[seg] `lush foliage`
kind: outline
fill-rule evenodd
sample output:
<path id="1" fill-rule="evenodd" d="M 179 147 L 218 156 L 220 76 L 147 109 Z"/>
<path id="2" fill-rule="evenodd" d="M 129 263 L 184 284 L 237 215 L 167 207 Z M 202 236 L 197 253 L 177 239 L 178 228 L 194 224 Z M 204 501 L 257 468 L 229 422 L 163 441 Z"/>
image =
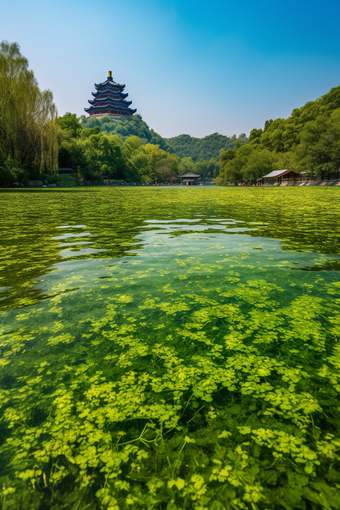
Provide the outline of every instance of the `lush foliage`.
<path id="1" fill-rule="evenodd" d="M 137 181 L 153 183 L 156 178 L 162 181 L 170 181 L 177 176 L 179 159 L 177 155 L 168 153 L 156 145 L 149 143 L 144 145 L 138 136 L 127 136 L 124 141 L 119 135 L 112 135 L 100 130 L 99 126 L 91 127 L 84 127 L 75 114 L 68 113 L 57 120 L 61 129 L 60 136 L 60 142 L 59 163 L 61 167 L 68 167 L 76 170 L 79 178 L 102 182 L 102 179 Z"/>
<path id="2" fill-rule="evenodd" d="M 217 159 L 213 159 L 201 161 L 197 161 L 196 164 L 191 157 L 185 157 L 180 160 L 179 166 L 179 170 L 180 174 L 184 174 L 185 172 L 190 171 L 200 175 L 203 181 L 210 181 L 218 176 L 220 168 L 220 161 Z"/>
<path id="3" fill-rule="evenodd" d="M 81 122 L 84 127 L 99 127 L 100 131 L 118 135 L 124 140 L 129 136 L 138 136 L 143 144 L 149 143 L 157 145 L 162 149 L 168 152 L 173 152 L 177 154 L 182 158 L 191 158 L 193 162 L 214 160 L 218 160 L 221 152 L 233 147 L 247 143 L 247 139 L 244 133 L 237 138 L 236 135 L 229 137 L 216 133 L 207 136 L 201 139 L 184 134 L 179 136 L 166 139 L 154 132 L 145 122 L 140 115 L 135 115 L 128 118 L 113 117 L 107 116 L 100 119 L 81 117 Z"/>
<path id="4" fill-rule="evenodd" d="M 104 509 L 151 508 L 211 510 L 340 509 L 340 460 L 339 265 L 339 189 L 181 188 L 97 189 L 4 193 L 4 245 L 1 354 L 1 400 L 0 493 L 2 509 Z"/>
<path id="5" fill-rule="evenodd" d="M 101 118 L 88 118 L 84 116 L 80 118 L 83 127 L 90 128 L 99 127 L 99 130 L 111 135 L 118 135 L 124 142 L 128 136 L 136 136 L 141 139 L 141 144 L 149 144 L 158 145 L 162 149 L 169 152 L 173 152 L 170 147 L 164 139 L 146 124 L 141 115 L 137 114 L 127 118 L 121 117 L 117 117 L 105 116 Z"/>
<path id="6" fill-rule="evenodd" d="M 135 181 L 152 182 L 156 179 L 160 182 L 172 182 L 178 175 L 190 170 L 200 175 L 204 181 L 210 181 L 218 176 L 220 165 L 219 159 L 211 159 L 204 161 L 194 161 L 192 157 L 184 157 L 180 160 L 176 152 L 158 135 L 151 131 L 139 115 L 124 119 L 111 118 L 107 116 L 100 119 L 78 119 L 75 114 L 68 113 L 56 120 L 62 130 L 59 157 L 60 167 L 68 167 L 76 169 L 79 177 L 99 181 L 104 177 L 112 179 Z"/>
<path id="7" fill-rule="evenodd" d="M 23 180 L 30 176 L 30 172 L 34 174 L 45 172 L 52 173 L 56 171 L 58 163 L 58 145 L 57 130 L 54 120 L 56 116 L 56 111 L 51 91 L 40 91 L 33 72 L 28 69 L 28 60 L 21 55 L 19 47 L 16 43 L 10 44 L 4 40 L 0 45 L 0 180 L 0 184 L 7 184 L 14 181 Z"/>
<path id="8" fill-rule="evenodd" d="M 199 138 L 191 137 L 190 135 L 184 134 L 171 138 L 165 140 L 173 150 L 182 158 L 192 158 L 194 162 L 201 161 L 207 161 L 211 159 L 219 159 L 221 152 L 237 146 L 244 145 L 248 141 L 244 133 L 240 134 L 238 138 L 234 134 L 230 137 L 225 136 L 218 133 L 214 133 L 201 139 Z"/>
<path id="9" fill-rule="evenodd" d="M 254 181 L 273 170 L 289 168 L 298 172 L 307 172 L 323 178 L 336 175 L 340 167 L 340 86 L 335 88 L 317 100 L 309 102 L 301 108 L 294 109 L 290 118 L 266 121 L 264 130 L 260 129 L 253 129 L 250 134 L 249 143 L 243 147 L 235 147 L 221 154 L 221 172 L 216 182 L 223 185 L 228 182 L 249 181 Z"/>
<path id="10" fill-rule="evenodd" d="M 219 162 L 211 158 L 214 154 L 218 157 L 221 144 L 226 147 L 227 138 L 216 134 L 212 136 L 213 141 L 204 138 L 205 152 L 201 150 L 196 153 L 197 146 L 192 145 L 190 154 L 179 167 L 179 157 L 169 143 L 147 126 L 139 114 L 129 118 L 115 118 L 107 116 L 100 119 L 77 118 L 75 114 L 68 113 L 57 119 L 51 91 L 40 91 L 32 71 L 28 70 L 28 60 L 20 54 L 19 45 L 2 42 L 0 50 L 0 186 L 11 186 L 14 182 L 27 183 L 29 179 L 51 181 L 50 175 L 54 176 L 52 181 L 74 184 L 80 179 L 99 184 L 103 184 L 103 178 L 115 181 L 146 182 L 152 183 L 156 180 L 167 183 L 175 181 L 179 173 L 190 169 L 200 174 L 207 181 L 217 176 L 219 169 Z M 70 168 L 74 170 L 73 176 L 57 175 L 58 163 L 61 168 Z M 210 161 L 201 161 L 195 168 L 194 162 L 203 158 Z"/>

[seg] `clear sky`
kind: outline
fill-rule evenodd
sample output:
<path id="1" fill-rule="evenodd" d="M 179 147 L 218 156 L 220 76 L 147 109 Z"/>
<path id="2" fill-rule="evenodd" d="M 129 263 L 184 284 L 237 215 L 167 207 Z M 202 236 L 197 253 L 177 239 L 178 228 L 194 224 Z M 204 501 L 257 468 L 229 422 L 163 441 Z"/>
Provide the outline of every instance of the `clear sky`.
<path id="1" fill-rule="evenodd" d="M 19 43 L 22 52 L 28 59 L 41 87 L 51 89 L 60 115 L 68 111 L 82 115 L 94 88 L 93 83 L 105 81 L 108 70 L 112 70 L 114 81 L 125 84 L 130 99 L 148 125 L 165 138 L 185 133 L 200 137 L 216 132 L 227 135 L 249 133 L 252 128 L 262 127 L 266 119 L 289 116 L 292 110 L 326 93 L 333 87 L 340 85 L 340 0 L 317 1 L 313 0 L 244 0 L 239 2 L 227 0 L 29 0 L 1 0 L 0 19 L 0 39 Z"/>

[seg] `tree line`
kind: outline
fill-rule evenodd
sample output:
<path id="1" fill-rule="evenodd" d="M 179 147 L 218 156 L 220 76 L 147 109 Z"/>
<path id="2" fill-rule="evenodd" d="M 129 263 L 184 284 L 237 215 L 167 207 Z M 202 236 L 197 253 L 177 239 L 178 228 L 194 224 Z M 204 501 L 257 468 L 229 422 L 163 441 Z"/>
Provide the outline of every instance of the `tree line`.
<path id="1" fill-rule="evenodd" d="M 225 151 L 221 155 L 221 170 L 215 182 L 222 185 L 230 183 L 245 182 L 255 183 L 258 179 L 274 170 L 287 169 L 305 173 L 314 177 L 327 178 L 339 176 L 340 162 L 340 85 L 316 100 L 306 103 L 303 107 L 294 109 L 290 117 L 286 119 L 267 120 L 263 129 L 254 129 L 250 132 L 249 143 L 243 146 L 236 143 L 234 147 Z"/>
<path id="2" fill-rule="evenodd" d="M 89 128 L 98 127 L 105 133 L 118 135 L 124 140 L 129 136 L 138 136 L 143 144 L 149 143 L 159 145 L 160 148 L 168 152 L 177 154 L 182 158 L 192 158 L 193 162 L 203 161 L 218 160 L 222 152 L 231 148 L 237 143 L 240 145 L 246 144 L 248 140 L 244 132 L 237 137 L 235 134 L 230 137 L 216 133 L 200 138 L 191 137 L 190 135 L 184 134 L 170 138 L 163 138 L 146 124 L 143 120 L 141 116 L 137 114 L 127 118 L 106 116 L 102 118 L 86 118 L 84 115 L 80 118 L 82 125 Z"/>
<path id="3" fill-rule="evenodd" d="M 0 185 L 9 186 L 16 182 L 26 183 L 29 179 L 38 180 L 45 179 L 51 182 L 64 181 L 71 184 L 80 179 L 102 184 L 104 179 L 144 182 L 153 182 L 157 179 L 164 182 L 172 180 L 178 176 L 180 159 L 172 150 L 167 151 L 168 147 L 161 137 L 148 128 L 140 116 L 126 121 L 120 118 L 120 123 L 109 117 L 100 120 L 80 118 L 70 112 L 59 118 L 51 91 L 40 91 L 33 72 L 29 70 L 27 59 L 22 56 L 18 44 L 3 41 L 0 46 Z M 73 176 L 58 175 L 58 167 L 67 167 L 74 170 Z"/>
<path id="4" fill-rule="evenodd" d="M 115 123 L 117 127 L 121 126 L 115 118 L 105 117 L 98 119 L 80 119 L 74 114 L 68 113 L 56 120 L 60 128 L 59 139 L 59 163 L 61 167 L 77 169 L 77 175 L 79 179 L 101 182 L 103 178 L 109 179 L 152 183 L 156 180 L 160 182 L 172 182 L 177 179 L 178 175 L 191 171 L 200 175 L 203 181 L 211 181 L 218 176 L 220 169 L 219 157 L 195 162 L 192 157 L 181 157 L 170 148 L 164 149 L 164 143 L 151 143 L 157 141 L 147 137 L 151 131 L 139 115 L 127 122 L 123 118 L 123 125 L 130 127 L 130 134 L 112 134 L 101 127 Z M 141 136 L 140 129 L 145 129 L 145 125 L 147 129 L 143 137 L 132 134 L 137 131 Z"/>
<path id="5" fill-rule="evenodd" d="M 219 159 L 222 152 L 234 147 L 235 144 L 242 145 L 246 144 L 248 140 L 245 133 L 240 134 L 237 138 L 236 133 L 230 137 L 216 133 L 200 138 L 191 137 L 189 134 L 184 134 L 171 138 L 165 139 L 166 143 L 182 158 L 191 157 L 194 162 L 203 161 L 207 161 L 213 159 Z"/>
<path id="6" fill-rule="evenodd" d="M 75 114 L 68 113 L 56 120 L 60 129 L 59 134 L 59 165 L 63 167 L 75 169 L 79 179 L 88 180 L 102 184 L 103 179 L 120 180 L 132 182 L 152 183 L 156 180 L 163 182 L 172 181 L 178 176 L 180 159 L 176 154 L 172 154 L 164 150 L 157 144 L 147 143 L 140 137 L 133 135 L 122 137 L 117 134 L 109 134 L 105 131 L 100 131 L 100 126 L 86 127 L 87 123 L 83 123 Z"/>
<path id="7" fill-rule="evenodd" d="M 165 139 L 148 127 L 139 114 L 126 118 L 106 116 L 100 119 L 79 117 L 69 112 L 59 118 L 51 91 L 41 91 L 26 58 L 22 56 L 18 44 L 4 41 L 0 45 L 0 186 L 9 186 L 16 182 L 26 182 L 30 179 L 45 179 L 49 182 L 63 181 L 71 184 L 80 179 L 100 184 L 105 179 L 141 182 L 172 182 L 187 171 L 192 171 L 202 176 L 203 181 L 215 180 L 217 184 L 244 182 L 254 183 L 258 179 L 273 170 L 286 168 L 300 172 L 307 172 L 322 178 L 336 175 L 340 165 L 340 87 L 336 87 L 320 98 L 294 110 L 288 119 L 267 120 L 263 129 L 252 129 L 248 140 L 244 133 L 228 137 L 215 133 L 200 139 L 186 135 Z M 58 175 L 58 167 L 73 168 L 73 176 Z"/>
<path id="8" fill-rule="evenodd" d="M 176 144 L 176 137 L 168 140 L 163 138 L 148 126 L 139 114 L 126 118 L 106 116 L 100 119 L 79 117 L 69 112 L 59 118 L 51 91 L 40 91 L 33 70 L 28 69 L 28 60 L 22 55 L 18 44 L 4 41 L 0 44 L 0 186 L 10 186 L 16 182 L 25 183 L 29 180 L 46 180 L 50 182 L 62 181 L 71 185 L 80 180 L 88 180 L 99 185 L 105 179 L 134 182 L 173 182 L 181 173 L 190 170 L 201 175 L 204 180 L 211 180 L 217 176 L 220 170 L 219 155 L 222 150 L 236 143 L 236 136 L 229 138 L 216 133 L 201 140 L 192 138 L 187 135 L 182 135 Z M 73 175 L 58 175 L 59 167 L 73 169 Z M 197 144 L 201 144 L 200 151 Z"/>

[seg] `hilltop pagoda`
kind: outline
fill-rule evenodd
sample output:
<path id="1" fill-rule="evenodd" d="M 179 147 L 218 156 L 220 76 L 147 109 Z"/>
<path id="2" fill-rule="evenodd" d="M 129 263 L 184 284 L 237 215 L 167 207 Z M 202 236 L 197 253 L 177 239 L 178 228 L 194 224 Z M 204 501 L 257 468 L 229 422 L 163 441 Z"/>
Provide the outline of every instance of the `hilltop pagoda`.
<path id="1" fill-rule="evenodd" d="M 105 115 L 114 116 L 132 116 L 137 110 L 129 108 L 133 101 L 126 101 L 128 94 L 123 92 L 125 85 L 121 85 L 113 81 L 112 72 L 108 71 L 108 77 L 104 83 L 94 84 L 97 92 L 92 92 L 94 99 L 88 101 L 91 106 L 83 109 L 89 114 L 89 117 L 101 117 Z"/>

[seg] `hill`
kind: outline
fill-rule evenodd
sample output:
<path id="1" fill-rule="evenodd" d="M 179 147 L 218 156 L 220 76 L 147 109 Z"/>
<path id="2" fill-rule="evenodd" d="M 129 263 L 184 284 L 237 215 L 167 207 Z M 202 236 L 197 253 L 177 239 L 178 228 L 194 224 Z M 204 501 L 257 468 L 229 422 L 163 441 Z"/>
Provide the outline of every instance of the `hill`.
<path id="1" fill-rule="evenodd" d="M 114 135 L 119 135 L 124 142 L 130 136 L 138 136 L 144 145 L 148 143 L 158 145 L 161 149 L 171 153 L 175 153 L 182 158 L 192 158 L 193 162 L 206 161 L 213 159 L 219 159 L 221 152 L 234 147 L 237 141 L 242 145 L 248 142 L 245 134 L 241 134 L 238 138 L 234 135 L 229 137 L 216 133 L 207 136 L 201 139 L 185 134 L 170 138 L 164 138 L 148 126 L 142 118 L 142 116 L 137 114 L 127 118 L 104 116 L 102 119 L 81 117 L 81 123 L 84 128 L 90 128 L 99 127 L 101 131 Z"/>
<path id="2" fill-rule="evenodd" d="M 266 121 L 264 129 L 253 129 L 250 134 L 248 144 L 241 147 L 235 147 L 226 151 L 221 154 L 221 171 L 215 183 L 224 185 L 228 182 L 248 181 L 254 182 L 259 178 L 273 170 L 289 168 L 298 172 L 308 172 L 322 178 L 337 175 L 340 168 L 340 86 L 331 89 L 328 93 L 314 101 L 310 101 L 303 106 L 293 110 L 291 116 L 286 119 L 279 118 L 275 120 Z"/>
<path id="3" fill-rule="evenodd" d="M 130 136 L 137 136 L 143 145 L 150 143 L 155 145 L 159 145 L 161 149 L 169 152 L 173 152 L 164 139 L 146 124 L 141 115 L 137 114 L 130 117 L 117 117 L 105 116 L 100 119 L 94 118 L 87 118 L 84 116 L 80 116 L 81 123 L 84 128 L 90 128 L 99 127 L 101 131 L 111 135 L 118 135 L 124 141 Z"/>
<path id="4" fill-rule="evenodd" d="M 193 137 L 187 134 L 183 134 L 175 137 L 165 139 L 167 144 L 182 158 L 191 157 L 194 162 L 219 158 L 222 151 L 224 151 L 234 147 L 237 141 L 242 145 L 248 142 L 245 133 L 241 134 L 238 139 L 235 134 L 231 137 L 230 137 L 216 133 L 203 137 L 202 139 Z"/>

